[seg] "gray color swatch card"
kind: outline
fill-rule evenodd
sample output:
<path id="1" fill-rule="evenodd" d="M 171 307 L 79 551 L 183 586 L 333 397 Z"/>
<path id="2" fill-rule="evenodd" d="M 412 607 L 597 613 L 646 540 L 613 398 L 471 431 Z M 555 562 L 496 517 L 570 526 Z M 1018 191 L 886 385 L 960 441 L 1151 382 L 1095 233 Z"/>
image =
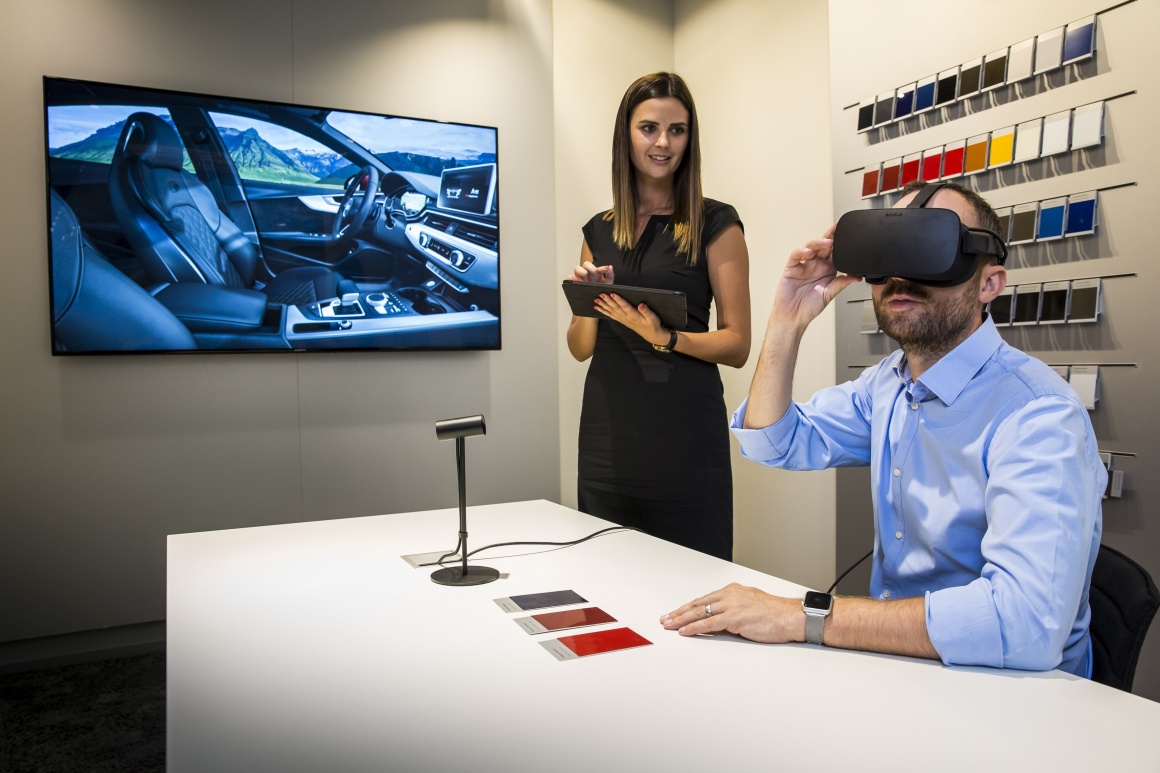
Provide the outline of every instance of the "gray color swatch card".
<path id="1" fill-rule="evenodd" d="M 520 595 L 493 600 L 506 612 L 515 612 L 581 603 L 585 603 L 588 601 L 572 590 L 561 590 L 557 591 Z"/>

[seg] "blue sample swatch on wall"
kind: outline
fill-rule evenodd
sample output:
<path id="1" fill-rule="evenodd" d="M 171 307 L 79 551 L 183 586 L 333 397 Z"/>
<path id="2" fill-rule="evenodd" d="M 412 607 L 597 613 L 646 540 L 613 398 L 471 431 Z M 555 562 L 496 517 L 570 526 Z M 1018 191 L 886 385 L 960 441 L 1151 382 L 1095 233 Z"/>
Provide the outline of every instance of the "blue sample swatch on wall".
<path id="1" fill-rule="evenodd" d="M 1038 230 L 1036 236 L 1037 240 L 1053 239 L 1063 236 L 1064 228 L 1065 205 L 1040 209 Z"/>
<path id="2" fill-rule="evenodd" d="M 895 104 L 894 116 L 895 120 L 903 118 L 911 114 L 913 107 L 915 93 L 913 88 L 908 88 L 904 90 L 899 90 Z"/>
<path id="3" fill-rule="evenodd" d="M 1066 236 L 1089 233 L 1094 232 L 1094 220 L 1096 204 L 1095 198 L 1090 200 L 1071 202 L 1068 207 L 1066 221 Z"/>
<path id="4" fill-rule="evenodd" d="M 1064 42 L 1062 60 L 1064 64 L 1092 55 L 1094 43 L 1094 23 L 1089 23 L 1074 29 L 1069 25 Z"/>
<path id="5" fill-rule="evenodd" d="M 917 87 L 915 95 L 914 111 L 919 111 L 931 108 L 934 104 L 935 91 L 936 85 L 934 81 Z"/>

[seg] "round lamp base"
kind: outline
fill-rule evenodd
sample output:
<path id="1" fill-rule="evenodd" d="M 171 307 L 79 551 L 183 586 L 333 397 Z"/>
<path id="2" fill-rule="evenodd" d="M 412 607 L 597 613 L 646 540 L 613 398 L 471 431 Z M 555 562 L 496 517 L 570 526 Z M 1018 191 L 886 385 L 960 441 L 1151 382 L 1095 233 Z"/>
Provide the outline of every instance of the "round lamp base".
<path id="1" fill-rule="evenodd" d="M 468 566 L 465 572 L 463 566 L 441 568 L 432 573 L 431 580 L 437 584 L 452 586 L 470 586 L 486 584 L 499 578 L 499 571 L 492 568 L 480 566 Z"/>

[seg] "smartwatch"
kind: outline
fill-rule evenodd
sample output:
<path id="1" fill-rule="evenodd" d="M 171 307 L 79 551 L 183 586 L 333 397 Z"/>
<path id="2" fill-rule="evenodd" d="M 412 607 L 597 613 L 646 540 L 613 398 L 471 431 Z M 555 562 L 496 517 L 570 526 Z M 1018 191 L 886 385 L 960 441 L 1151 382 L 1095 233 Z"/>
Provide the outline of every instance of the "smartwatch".
<path id="1" fill-rule="evenodd" d="M 807 591 L 801 604 L 806 616 L 805 627 L 805 638 L 808 643 L 820 645 L 824 645 L 824 627 L 825 619 L 832 612 L 833 604 L 833 598 L 832 594 L 813 591 Z"/>
<path id="2" fill-rule="evenodd" d="M 678 340 L 678 334 L 676 330 L 670 330 L 670 338 L 667 344 L 662 345 L 652 344 L 653 347 L 656 351 L 668 353 L 672 352 Z"/>

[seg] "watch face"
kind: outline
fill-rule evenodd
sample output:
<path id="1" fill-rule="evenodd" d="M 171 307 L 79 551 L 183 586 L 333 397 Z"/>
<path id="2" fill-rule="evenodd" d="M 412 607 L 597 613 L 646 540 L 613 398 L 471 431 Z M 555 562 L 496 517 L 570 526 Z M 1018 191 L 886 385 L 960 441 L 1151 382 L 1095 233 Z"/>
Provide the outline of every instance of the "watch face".
<path id="1" fill-rule="evenodd" d="M 807 591 L 804 597 L 803 604 L 804 608 L 828 611 L 832 605 L 832 597 L 830 594 L 814 591 Z"/>

